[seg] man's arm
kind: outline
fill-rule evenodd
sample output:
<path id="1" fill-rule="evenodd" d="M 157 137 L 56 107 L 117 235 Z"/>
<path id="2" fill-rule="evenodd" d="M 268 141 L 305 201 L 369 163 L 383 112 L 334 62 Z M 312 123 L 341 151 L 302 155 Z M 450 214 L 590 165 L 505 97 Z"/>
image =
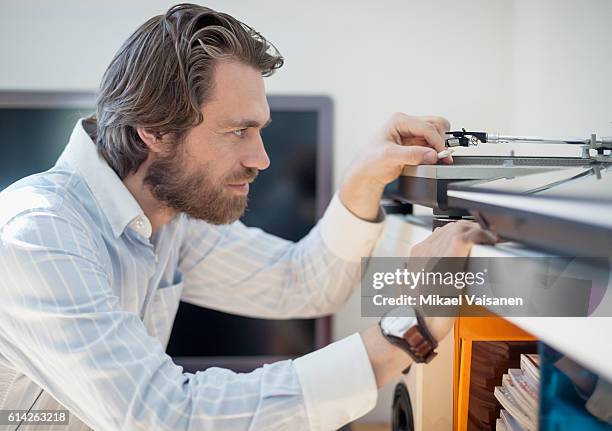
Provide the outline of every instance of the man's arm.
<path id="1" fill-rule="evenodd" d="M 377 325 L 364 330 L 360 335 L 366 354 L 360 351 L 356 343 L 350 348 L 342 345 L 351 338 L 338 342 L 295 361 L 300 375 L 307 374 L 311 376 L 310 381 L 300 377 L 308 412 L 310 416 L 330 418 L 325 422 L 339 424 L 349 422 L 349 415 L 341 413 L 351 412 L 363 414 L 373 407 L 375 398 L 371 399 L 372 385 L 381 388 L 397 377 L 413 361 L 408 354 L 385 339 Z M 437 229 L 435 233 L 413 248 L 411 256 L 435 255 L 440 250 L 444 250 L 445 255 L 461 257 L 468 256 L 474 243 L 493 243 L 496 239 L 482 230 L 474 223 L 457 222 Z M 455 318 L 441 317 L 424 317 L 429 331 L 436 340 L 440 341 L 446 337 L 452 328 Z M 372 369 L 374 383 L 370 383 L 369 372 L 355 372 L 355 368 Z M 346 379 L 346 374 L 339 377 L 338 373 L 345 373 L 348 369 L 353 378 Z M 351 385 L 349 395 L 342 390 L 347 389 L 347 385 Z M 345 422 L 333 422 L 334 418 Z M 311 423 L 317 423 L 315 418 Z"/>

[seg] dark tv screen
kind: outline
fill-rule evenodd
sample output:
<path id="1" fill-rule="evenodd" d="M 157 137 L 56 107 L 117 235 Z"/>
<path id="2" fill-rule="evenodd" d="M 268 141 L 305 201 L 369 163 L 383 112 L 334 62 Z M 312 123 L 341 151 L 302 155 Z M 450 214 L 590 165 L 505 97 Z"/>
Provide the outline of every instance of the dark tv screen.
<path id="1" fill-rule="evenodd" d="M 79 118 L 90 115 L 92 109 L 62 108 L 37 108 L 27 109 L 1 108 L 0 113 L 0 138 L 1 142 L 0 165 L 0 191 L 21 178 L 35 173 L 44 171 L 52 167 L 67 143 L 74 126 Z"/>

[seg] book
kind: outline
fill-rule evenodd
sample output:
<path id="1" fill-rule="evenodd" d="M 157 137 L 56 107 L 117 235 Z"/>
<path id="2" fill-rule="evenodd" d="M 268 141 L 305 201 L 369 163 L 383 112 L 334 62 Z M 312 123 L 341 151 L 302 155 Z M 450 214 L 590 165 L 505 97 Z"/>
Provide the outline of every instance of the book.
<path id="1" fill-rule="evenodd" d="M 525 431 L 525 429 L 505 410 L 503 408 L 500 412 L 500 419 L 503 423 L 505 427 L 508 431 Z"/>
<path id="2" fill-rule="evenodd" d="M 530 409 L 536 410 L 539 402 L 539 387 L 528 379 L 524 374 L 523 370 L 517 369 L 509 369 L 508 372 L 512 385 L 518 387 L 521 396 L 529 405 Z"/>
<path id="3" fill-rule="evenodd" d="M 539 356 L 537 355 L 528 354 L 526 355 L 524 354 L 520 356 L 520 367 L 523 371 L 528 379 L 534 384 L 539 385 L 540 378 L 539 365 Z"/>
<path id="4" fill-rule="evenodd" d="M 536 423 L 537 421 L 537 411 L 529 402 L 526 395 L 521 388 L 513 384 L 509 374 L 505 374 L 502 379 L 502 386 L 507 389 L 508 392 L 521 410 L 526 414 L 531 422 Z"/>
<path id="5" fill-rule="evenodd" d="M 502 407 L 499 418 L 507 431 L 534 431 L 538 429 L 539 385 L 540 381 L 539 356 L 534 354 L 520 354 L 520 368 L 509 368 L 506 373 L 502 376 L 501 386 L 495 386 L 494 395 Z"/>
<path id="6" fill-rule="evenodd" d="M 528 415 L 518 404 L 514 398 L 506 388 L 502 386 L 496 386 L 494 392 L 495 396 L 499 401 L 502 407 L 527 431 L 536 431 L 536 424 L 531 421 Z"/>

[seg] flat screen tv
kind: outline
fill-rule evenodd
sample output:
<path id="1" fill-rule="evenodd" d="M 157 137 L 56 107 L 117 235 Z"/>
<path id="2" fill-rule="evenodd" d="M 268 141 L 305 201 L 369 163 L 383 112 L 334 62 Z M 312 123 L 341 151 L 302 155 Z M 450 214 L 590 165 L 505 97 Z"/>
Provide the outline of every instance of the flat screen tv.
<path id="1" fill-rule="evenodd" d="M 250 192 L 249 207 L 242 220 L 248 226 L 259 227 L 272 234 L 295 241 L 307 234 L 321 215 L 332 197 L 333 135 L 333 111 L 331 99 L 324 96 L 286 96 L 274 95 L 268 97 L 273 121 L 263 132 L 263 139 L 271 161 L 271 167 L 260 173 Z M 194 371 L 213 366 L 219 366 L 239 371 L 249 371 L 265 363 L 300 356 L 331 342 L 331 318 L 283 320 L 267 320 L 243 317 L 181 303 L 167 349 L 168 354 L 187 371 Z M 22 177 L 49 169 L 62 151 L 77 120 L 94 111 L 95 96 L 93 92 L 57 92 L 0 91 L 0 190 Z"/>

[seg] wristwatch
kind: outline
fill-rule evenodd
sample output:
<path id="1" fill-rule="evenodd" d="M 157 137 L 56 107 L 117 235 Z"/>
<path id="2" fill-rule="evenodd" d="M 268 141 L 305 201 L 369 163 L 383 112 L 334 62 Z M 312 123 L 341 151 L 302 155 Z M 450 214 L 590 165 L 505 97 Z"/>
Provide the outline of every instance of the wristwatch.
<path id="1" fill-rule="evenodd" d="M 405 307 L 397 307 L 388 312 L 380 319 L 379 324 L 383 336 L 391 343 L 407 352 L 413 359 L 417 363 L 428 363 L 438 354 L 435 351 L 438 345 L 436 339 L 431 335 L 420 312 L 416 309 L 412 309 Z"/>

